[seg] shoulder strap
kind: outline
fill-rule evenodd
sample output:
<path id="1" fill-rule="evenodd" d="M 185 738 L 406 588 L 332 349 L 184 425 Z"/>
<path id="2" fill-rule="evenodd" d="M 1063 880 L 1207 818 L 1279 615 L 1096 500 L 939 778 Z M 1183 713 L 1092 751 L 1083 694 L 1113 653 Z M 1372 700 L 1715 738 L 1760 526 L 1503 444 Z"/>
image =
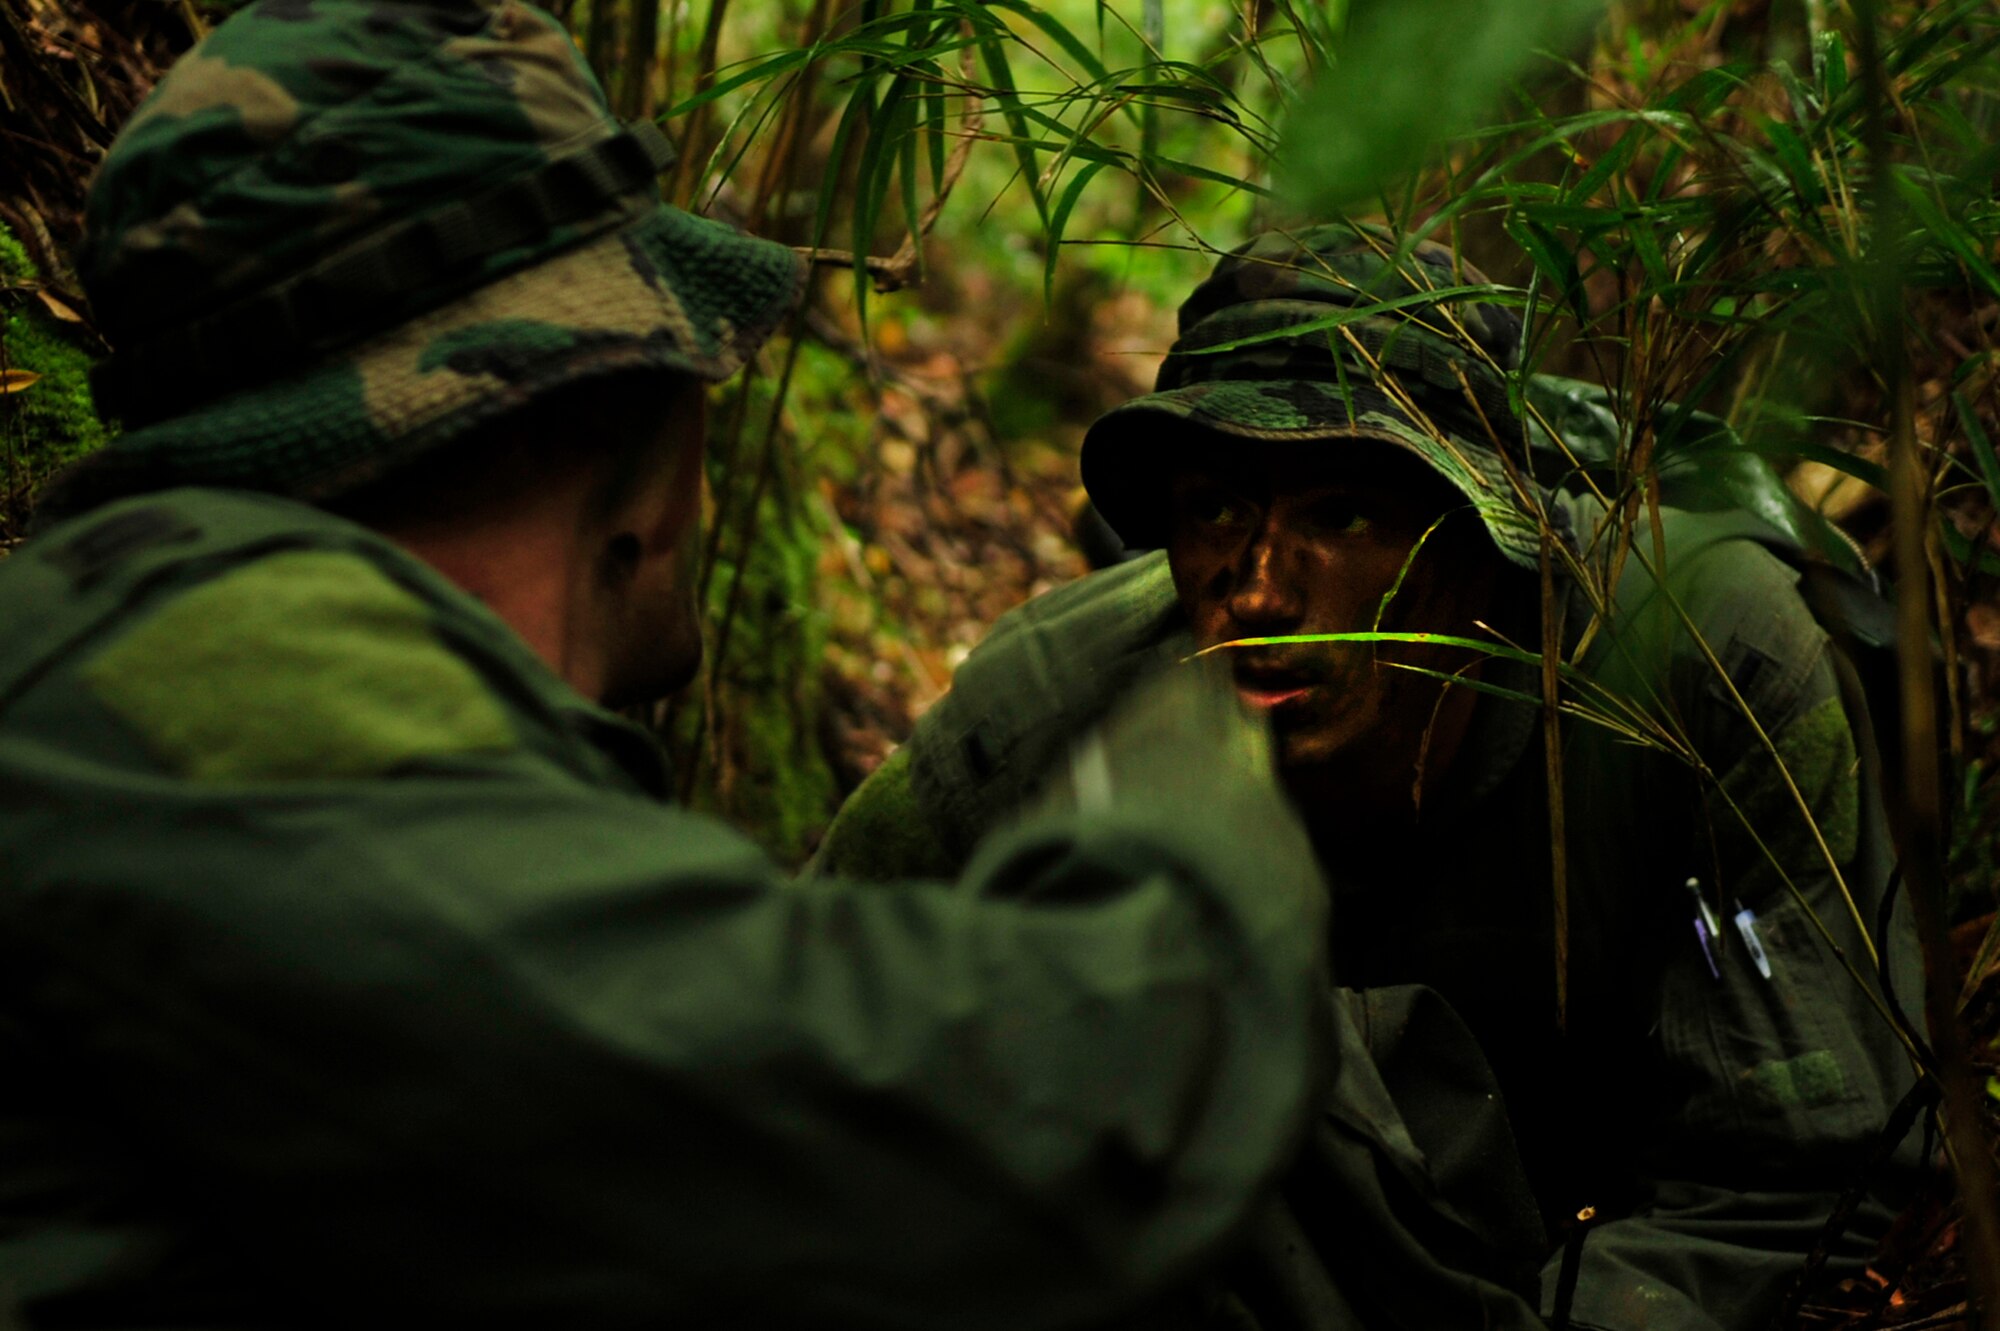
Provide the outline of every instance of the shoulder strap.
<path id="1" fill-rule="evenodd" d="M 1799 577 L 1799 592 L 1817 621 L 1845 648 L 1894 651 L 1896 639 L 1894 607 L 1872 574 L 1827 561 L 1807 550 L 1794 536 L 1755 514 L 1739 510 L 1700 512 L 1664 510 L 1663 519 L 1669 551 L 1682 559 L 1726 540 L 1748 540 L 1757 543 L 1788 565 Z"/>
<path id="2" fill-rule="evenodd" d="M 1875 581 L 1857 547 L 1837 527 L 1797 499 L 1767 456 L 1747 449 L 1733 427 L 1717 416 L 1677 403 L 1663 403 L 1654 414 L 1662 503 L 1688 514 L 1725 520 L 1752 519 L 1757 525 L 1732 533 L 1757 540 L 1796 566 L 1804 559 L 1817 559 L 1872 585 Z M 1598 384 L 1551 375 L 1534 375 L 1522 388 L 1530 419 L 1530 461 L 1538 477 L 1555 489 L 1583 493 L 1586 476 L 1608 491 L 1621 483 L 1614 465 L 1626 433 L 1611 393 Z"/>

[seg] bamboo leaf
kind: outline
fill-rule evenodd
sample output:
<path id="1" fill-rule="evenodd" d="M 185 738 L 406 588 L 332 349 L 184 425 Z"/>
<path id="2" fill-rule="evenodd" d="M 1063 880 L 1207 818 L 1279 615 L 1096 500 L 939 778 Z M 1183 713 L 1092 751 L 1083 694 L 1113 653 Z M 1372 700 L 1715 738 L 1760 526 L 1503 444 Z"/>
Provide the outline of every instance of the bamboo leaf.
<path id="1" fill-rule="evenodd" d="M 1106 84 L 1112 81 L 1106 67 L 1090 47 L 1054 17 L 1036 6 L 1023 0 L 987 0 L 985 8 L 1010 12 L 1020 16 L 1053 40 L 1084 72 L 1094 84 Z M 1007 85 L 1012 86 L 1011 77 Z"/>
<path id="2" fill-rule="evenodd" d="M 899 168 L 898 172 L 899 190 L 903 203 L 906 232 L 914 249 L 920 272 L 922 264 L 922 225 L 919 201 L 918 144 L 917 119 L 921 111 L 922 98 L 912 98 L 900 134 Z"/>
<path id="3" fill-rule="evenodd" d="M 1981 251 L 1984 247 L 1968 236 L 1966 229 L 1944 213 L 1933 197 L 1906 173 L 1898 171 L 1891 176 L 1903 201 L 1922 225 L 1923 232 L 1933 241 L 1947 248 L 1985 288 L 1988 297 L 2000 297 L 2000 275 Z"/>
<path id="4" fill-rule="evenodd" d="M 0 371 L 0 395 L 17 393 L 25 390 L 39 381 L 42 376 L 37 372 L 21 369 L 10 368 Z"/>
<path id="5" fill-rule="evenodd" d="M 1475 679 L 1409 663 L 1389 661 L 1381 663 L 1389 667 L 1427 677 L 1475 692 L 1537 707 L 1543 702 L 1540 695 L 1506 687 Z"/>
<path id="6" fill-rule="evenodd" d="M 1144 0 L 1142 11 L 1142 36 L 1150 67 L 1156 71 L 1163 52 L 1165 20 L 1162 0 Z M 1160 144 L 1158 103 L 1150 97 L 1140 102 L 1141 130 L 1141 159 L 1149 162 L 1157 156 Z"/>
<path id="7" fill-rule="evenodd" d="M 1574 253 L 1559 243 L 1548 228 L 1522 216 L 1510 214 L 1503 224 L 1508 233 L 1526 252 L 1544 278 L 1554 284 L 1564 304 L 1581 326 L 1588 326 L 1592 315 Z"/>
<path id="8" fill-rule="evenodd" d="M 727 78 L 721 78 L 701 92 L 674 105 L 660 119 L 667 120 L 680 117 L 747 85 L 768 82 L 778 75 L 805 64 L 816 57 L 811 49 L 785 51 L 760 60 L 748 62 Z"/>
<path id="9" fill-rule="evenodd" d="M 871 253 L 875 229 L 903 156 L 902 149 L 913 121 L 915 107 L 910 95 L 913 83 L 907 74 L 892 77 L 881 99 L 867 114 L 867 132 L 858 163 L 854 188 L 852 246 L 855 257 L 853 272 L 856 283 L 857 316 L 865 320 L 871 278 L 864 258 Z M 911 224 L 914 233 L 916 219 L 912 211 Z M 856 95 L 868 101 L 865 93 Z"/>
<path id="10" fill-rule="evenodd" d="M 993 84 L 992 94 L 1011 130 L 1020 176 L 1029 192 L 1038 217 L 1046 228 L 1049 216 L 1048 204 L 1038 174 L 1033 143 L 1029 136 L 1027 108 L 1018 94 L 1003 42 L 987 35 L 978 42 Z"/>
<path id="11" fill-rule="evenodd" d="M 850 140 L 858 128 L 865 127 L 873 107 L 872 93 L 864 87 L 850 98 L 842 113 L 829 154 L 829 160 L 837 163 L 845 160 Z M 820 189 L 812 240 L 814 248 L 825 244 L 835 203 L 844 192 L 837 177 L 830 174 Z"/>
<path id="12" fill-rule="evenodd" d="M 1063 238 L 1068 220 L 1088 182 L 1108 164 L 1102 161 L 1087 161 L 1074 172 L 1062 191 L 1050 216 L 1045 264 L 1044 287 L 1045 305 L 1053 302 L 1053 286 Z"/>
<path id="13" fill-rule="evenodd" d="M 933 195 L 942 190 L 947 170 L 947 99 L 941 95 L 933 94 L 921 98 L 928 167 Z M 926 74 L 941 75 L 941 70 L 933 63 L 921 67 Z"/>
<path id="14" fill-rule="evenodd" d="M 1541 655 L 1493 641 L 1428 632 L 1356 631 L 1347 632 L 1251 637 L 1235 639 L 1211 645 L 1192 654 L 1188 659 L 1195 659 L 1225 650 L 1266 646 L 1353 642 L 1425 644 L 1466 648 L 1491 656 L 1540 666 Z"/>
<path id="15" fill-rule="evenodd" d="M 1951 396 L 1959 423 L 1965 432 L 1987 490 L 1990 502 L 2000 508 L 2000 457 L 1996 457 L 1995 447 L 1974 410 L 1961 393 L 1953 392 Z"/>
<path id="16" fill-rule="evenodd" d="M 1524 293 L 1520 289 L 1492 284 L 1443 286 L 1373 303 L 1339 308 L 1336 313 L 1302 321 L 1298 324 L 1249 335 L 1186 352 L 1191 355 L 1216 354 L 1278 340 L 1286 340 L 1340 327 L 1346 324 L 1399 309 L 1471 296 L 1501 304 L 1518 303 Z"/>
<path id="17" fill-rule="evenodd" d="M 1800 438 L 1785 438 L 1774 440 L 1748 437 L 1726 446 L 1773 458 L 1813 461 L 1859 479 L 1885 493 L 1889 490 L 1889 474 L 1883 466 L 1837 448 Z M 1688 447 L 1681 455 L 1695 458 L 1716 445 Z"/>
<path id="18" fill-rule="evenodd" d="M 1823 105 L 1830 105 L 1840 99 L 1847 92 L 1849 84 L 1845 41 L 1838 30 L 1830 29 L 1819 35 L 1814 51 L 1814 73 L 1820 84 L 1819 98 Z"/>
<path id="19" fill-rule="evenodd" d="M 1941 514 L 1936 517 L 1935 526 L 1941 541 L 1952 558 L 1962 567 L 1976 567 L 1982 574 L 2000 574 L 2000 556 L 1985 548 L 1975 549 L 1969 539 Z"/>

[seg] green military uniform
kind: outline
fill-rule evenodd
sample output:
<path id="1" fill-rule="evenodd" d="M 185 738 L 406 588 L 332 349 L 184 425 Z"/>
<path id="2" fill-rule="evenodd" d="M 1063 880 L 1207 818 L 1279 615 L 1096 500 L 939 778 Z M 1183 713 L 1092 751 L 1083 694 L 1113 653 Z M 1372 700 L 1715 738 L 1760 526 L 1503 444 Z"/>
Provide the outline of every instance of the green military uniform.
<path id="1" fill-rule="evenodd" d="M 121 351 L 107 375 L 136 427 L 68 483 L 70 515 L 0 565 L 0 1242 L 0 1321 L 16 1327 L 585 1326 L 1070 1327 L 1126 1315 L 1184 1283 L 1239 1227 L 1294 1145 L 1316 1077 L 1324 896 L 1255 733 L 1194 679 L 1139 704 L 1093 742 L 1092 786 L 986 841 L 956 885 L 790 884 L 743 838 L 667 803 L 664 760 L 646 732 L 578 697 L 491 611 L 389 541 L 306 503 L 376 478 L 546 387 L 644 367 L 716 378 L 731 372 L 797 295 L 790 253 L 656 205 L 646 135 L 618 129 L 560 27 L 528 6 L 270 0 L 232 19 L 176 68 L 111 153 L 94 194 L 87 272 Z M 1150 758 L 1178 736 L 1226 756 L 1199 784 Z"/>
<path id="2" fill-rule="evenodd" d="M 1427 797 L 1416 834 L 1389 848 L 1329 812 L 1317 843 L 1334 892 L 1334 977 L 1360 1002 L 1409 1009 L 1408 985 L 1434 991 L 1463 1021 L 1362 1023 L 1391 1103 L 1329 1095 L 1322 1123 L 1374 1122 L 1382 1177 L 1410 1180 L 1400 1197 L 1357 1195 L 1338 1146 L 1317 1135 L 1285 1185 L 1285 1214 L 1219 1304 L 1263 1327 L 1528 1325 L 1533 1314 L 1499 1295 L 1509 1288 L 1553 1310 L 1564 1222 L 1586 1205 L 1599 1217 L 1584 1237 L 1571 1324 L 1617 1331 L 1764 1326 L 1913 1075 L 1884 1019 L 1866 949 L 1828 857 L 1872 926 L 1893 865 L 1860 689 L 1795 589 L 1798 576 L 1738 514 L 1664 511 L 1665 590 L 1646 569 L 1652 546 L 1646 529 L 1565 695 L 1579 706 L 1619 697 L 1684 738 L 1694 764 L 1571 714 L 1562 726 L 1568 897 L 1567 1030 L 1558 1030 L 1549 803 L 1537 670 L 1493 660 L 1484 679 L 1525 699 L 1483 695 L 1443 791 Z M 987 826 L 1034 790 L 1050 757 L 1124 691 L 1195 649 L 1160 553 L 1050 592 L 1003 618 L 906 745 L 843 809 L 819 862 L 841 873 L 948 872 Z M 1584 546 L 1605 524 L 1594 499 L 1482 487 L 1476 473 L 1499 473 L 1501 452 L 1422 395 L 1436 430 L 1421 428 L 1381 396 L 1327 386 L 1323 347 L 1264 340 L 1202 366 L 1189 345 L 1232 343 L 1367 303 L 1334 281 L 1318 303 L 1297 296 L 1331 266 L 1364 286 L 1380 261 L 1352 254 L 1345 236 L 1249 246 L 1251 299 L 1286 303 L 1226 325 L 1231 263 L 1191 299 L 1160 393 L 1113 413 L 1119 429 L 1086 443 L 1085 477 L 1120 531 L 1157 540 L 1164 478 L 1140 450 L 1159 448 L 1163 413 L 1272 443 L 1345 437 L 1325 421 L 1416 451 L 1478 504 L 1501 554 L 1527 566 L 1542 528 Z M 1405 328 L 1400 357 L 1407 383 L 1456 381 L 1450 370 L 1512 335 L 1453 343 Z M 1836 1270 L 1866 1254 L 1891 1211 L 1877 1198 L 1835 1253 Z M 1907 925 L 1890 923 L 1885 966 L 1904 996 L 1917 992 Z M 1539 1296 L 1509 1278 L 1507 1261 L 1526 1247 L 1541 1270 Z M 1748 908 L 1772 973 L 1765 977 L 1730 917 Z M 1690 878 L 1724 926 L 1704 953 Z M 1773 744 L 1814 819 L 1804 818 L 1737 695 Z M 1572 591 L 1566 638 L 1573 654 L 1590 614 Z M 1490 1295 L 1477 1318 L 1452 1291 L 1470 1278 Z M 1368 346 L 1395 346 L 1385 318 L 1361 321 Z M 1430 259 L 1435 285 L 1453 285 L 1447 259 Z M 1517 1185 L 1533 1192 L 1510 1216 L 1506 1199 Z M 1865 985 L 1845 972 L 1834 948 L 1866 973 Z M 1510 1168 L 1509 1124 L 1525 1181 Z"/>

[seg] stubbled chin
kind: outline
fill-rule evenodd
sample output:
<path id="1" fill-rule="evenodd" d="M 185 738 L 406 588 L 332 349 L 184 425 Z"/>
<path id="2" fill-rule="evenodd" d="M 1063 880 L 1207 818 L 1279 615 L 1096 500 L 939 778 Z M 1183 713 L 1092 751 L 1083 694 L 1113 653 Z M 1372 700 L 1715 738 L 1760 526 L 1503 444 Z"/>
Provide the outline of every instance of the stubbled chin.
<path id="1" fill-rule="evenodd" d="M 1362 722 L 1349 716 L 1328 716 L 1324 714 L 1287 717 L 1283 708 L 1272 713 L 1277 765 L 1290 771 L 1336 765 L 1354 756 L 1353 750 L 1367 728 Z"/>
<path id="2" fill-rule="evenodd" d="M 661 697 L 665 697 L 681 691 L 693 683 L 698 675 L 702 657 L 701 647 L 697 646 L 684 662 L 675 666 L 663 679 Z"/>
<path id="3" fill-rule="evenodd" d="M 651 657 L 644 666 L 612 680 L 605 696 L 599 700 L 601 705 L 614 709 L 660 702 L 680 692 L 695 681 L 702 659 L 702 647 L 697 637 L 691 650 L 683 652 L 667 648 Z"/>

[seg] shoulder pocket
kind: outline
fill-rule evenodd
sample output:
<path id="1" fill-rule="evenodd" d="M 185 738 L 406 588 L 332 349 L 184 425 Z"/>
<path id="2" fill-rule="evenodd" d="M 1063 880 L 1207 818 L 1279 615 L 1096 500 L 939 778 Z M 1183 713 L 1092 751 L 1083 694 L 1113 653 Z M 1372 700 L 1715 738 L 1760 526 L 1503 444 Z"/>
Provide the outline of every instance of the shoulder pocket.
<path id="1" fill-rule="evenodd" d="M 270 555 L 175 596 L 95 656 L 82 670 L 83 683 L 100 702 L 141 737 L 159 761 L 188 778 L 213 782 L 372 776 L 424 756 L 512 749 L 517 739 L 505 711 L 471 667 L 437 639 L 428 607 L 369 561 L 345 551 L 305 550 Z"/>

